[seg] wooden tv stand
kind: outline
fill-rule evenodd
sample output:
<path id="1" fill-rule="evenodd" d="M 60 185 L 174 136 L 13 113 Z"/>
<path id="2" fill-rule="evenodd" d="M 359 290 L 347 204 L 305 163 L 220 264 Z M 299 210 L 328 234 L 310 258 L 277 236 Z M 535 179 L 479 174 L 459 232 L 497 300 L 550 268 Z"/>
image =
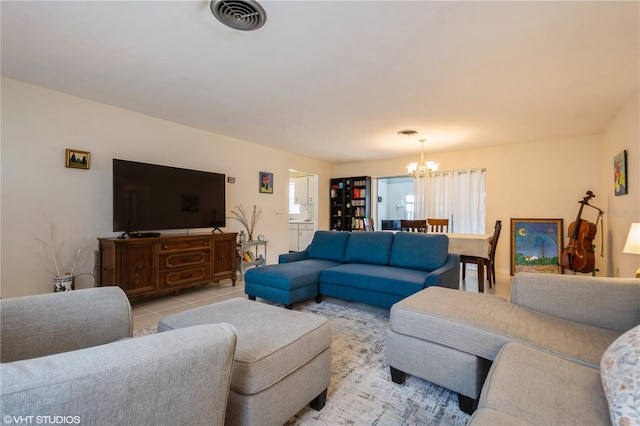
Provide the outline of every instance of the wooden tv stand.
<path id="1" fill-rule="evenodd" d="M 230 278 L 235 287 L 237 262 L 236 251 L 236 233 L 216 234 L 169 235 L 156 237 L 123 239 L 113 238 L 99 238 L 99 251 L 98 286 L 116 285 L 122 288 L 130 299 L 152 296 L 172 292 L 179 293 L 181 289 L 207 284 L 212 282 L 216 283 L 223 279 Z"/>

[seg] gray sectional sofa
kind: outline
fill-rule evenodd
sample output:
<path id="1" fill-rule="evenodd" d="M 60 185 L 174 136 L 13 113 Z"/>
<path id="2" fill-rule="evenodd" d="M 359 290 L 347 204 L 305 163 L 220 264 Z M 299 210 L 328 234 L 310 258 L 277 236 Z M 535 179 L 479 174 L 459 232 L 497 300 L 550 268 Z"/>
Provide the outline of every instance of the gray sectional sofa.
<path id="1" fill-rule="evenodd" d="M 479 397 L 478 410 L 471 419 L 471 424 L 493 425 L 498 424 L 609 424 L 611 402 L 603 389 L 600 371 L 603 355 L 621 335 L 640 324 L 640 280 L 545 274 L 517 273 L 512 280 L 510 302 L 495 296 L 457 291 L 435 287 L 426 289 L 395 304 L 390 311 L 390 329 L 387 334 L 386 357 L 394 382 L 402 383 L 407 373 L 427 380 L 457 392 L 463 411 L 474 412 Z M 640 373 L 640 340 L 639 336 L 635 346 L 636 370 Z"/>
<path id="2" fill-rule="evenodd" d="M 389 308 L 395 303 L 412 294 L 431 286 L 438 286 L 459 289 L 459 256 L 448 252 L 448 237 L 444 235 L 410 233 L 317 231 L 309 247 L 303 251 L 280 255 L 279 264 L 253 268 L 245 274 L 245 292 L 251 300 L 259 297 L 290 307 L 295 303 L 315 297 L 319 301 L 323 295 Z"/>

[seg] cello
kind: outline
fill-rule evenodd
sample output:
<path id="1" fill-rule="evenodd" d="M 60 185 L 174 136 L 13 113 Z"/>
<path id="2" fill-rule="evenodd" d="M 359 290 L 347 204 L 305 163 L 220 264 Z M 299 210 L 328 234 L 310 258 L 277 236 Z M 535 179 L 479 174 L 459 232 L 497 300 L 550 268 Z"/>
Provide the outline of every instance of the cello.
<path id="1" fill-rule="evenodd" d="M 571 223 L 568 229 L 569 242 L 562 252 L 561 256 L 560 265 L 564 268 L 568 268 L 573 271 L 584 273 L 593 272 L 595 267 L 595 260 L 594 249 L 592 242 L 597 230 L 596 225 L 580 218 L 584 207 L 590 199 L 595 197 L 592 191 L 588 191 L 582 201 L 579 201 L 580 207 L 575 221 Z"/>

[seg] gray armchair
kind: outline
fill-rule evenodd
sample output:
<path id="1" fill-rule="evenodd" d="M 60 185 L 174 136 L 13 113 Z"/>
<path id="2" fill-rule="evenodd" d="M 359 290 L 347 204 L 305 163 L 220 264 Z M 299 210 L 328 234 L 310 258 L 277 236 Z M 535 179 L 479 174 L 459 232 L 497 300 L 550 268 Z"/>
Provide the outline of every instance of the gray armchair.
<path id="1" fill-rule="evenodd" d="M 236 342 L 235 328 L 228 324 L 201 325 L 133 339 L 130 303 L 119 287 L 103 287 L 90 289 L 0 300 L 0 359 L 1 395 L 0 408 L 2 416 L 71 416 L 74 422 L 84 424 L 155 425 L 162 424 L 223 425 Z"/>

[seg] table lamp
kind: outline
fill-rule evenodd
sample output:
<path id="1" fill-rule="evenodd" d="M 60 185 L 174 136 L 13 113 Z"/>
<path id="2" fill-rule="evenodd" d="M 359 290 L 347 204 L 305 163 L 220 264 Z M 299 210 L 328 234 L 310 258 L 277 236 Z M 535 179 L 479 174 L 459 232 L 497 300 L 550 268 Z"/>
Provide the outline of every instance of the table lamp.
<path id="1" fill-rule="evenodd" d="M 634 254 L 640 254 L 640 223 L 632 223 L 629 232 L 625 245 L 623 249 L 623 253 Z M 636 278 L 640 278 L 640 267 L 636 272 Z"/>

